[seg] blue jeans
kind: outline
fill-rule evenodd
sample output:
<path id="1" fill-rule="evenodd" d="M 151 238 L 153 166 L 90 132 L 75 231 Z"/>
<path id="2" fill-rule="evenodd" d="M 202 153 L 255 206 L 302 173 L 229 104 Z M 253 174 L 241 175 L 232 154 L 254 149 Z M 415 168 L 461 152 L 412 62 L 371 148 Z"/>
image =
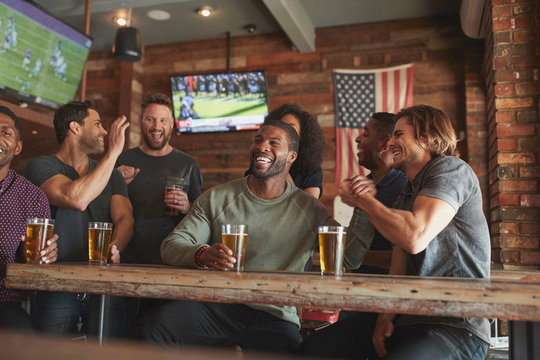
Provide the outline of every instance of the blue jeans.
<path id="1" fill-rule="evenodd" d="M 31 314 L 32 323 L 37 330 L 49 333 L 58 334 L 74 334 L 76 331 L 76 326 L 80 316 L 82 319 L 82 329 L 87 336 L 97 336 L 99 328 L 99 321 L 100 295 L 81 294 L 61 292 L 37 292 L 32 299 Z M 110 302 L 110 309 L 108 319 L 108 328 L 103 330 L 108 337 L 125 337 L 126 329 L 125 299 L 122 297 L 111 297 Z"/>
<path id="2" fill-rule="evenodd" d="M 393 334 L 386 342 L 386 348 L 389 354 L 383 359 L 402 360 L 412 359 L 419 360 L 485 360 L 489 344 L 485 342 L 467 330 L 444 325 L 426 324 L 404 325 L 396 326 Z M 311 356 L 354 359 L 370 359 L 377 358 L 376 353 L 371 340 L 377 316 L 375 313 L 357 313 L 316 332 L 304 340 L 299 349 L 299 353 Z"/>

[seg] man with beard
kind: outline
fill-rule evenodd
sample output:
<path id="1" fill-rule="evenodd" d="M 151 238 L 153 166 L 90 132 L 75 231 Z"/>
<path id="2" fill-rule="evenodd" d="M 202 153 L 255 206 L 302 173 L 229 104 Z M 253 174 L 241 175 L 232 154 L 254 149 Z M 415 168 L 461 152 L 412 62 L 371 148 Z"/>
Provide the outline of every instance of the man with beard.
<path id="1" fill-rule="evenodd" d="M 389 146 L 394 158 L 394 166 L 405 173 L 409 180 L 392 208 L 388 208 L 374 197 L 376 190 L 372 180 L 359 176 L 346 180 L 340 186 L 339 192 L 345 202 L 364 211 L 375 228 L 395 245 L 389 274 L 395 275 L 488 278 L 490 269 L 490 237 L 486 219 L 482 207 L 482 195 L 477 177 L 467 163 L 458 158 L 456 135 L 449 118 L 443 111 L 426 105 L 420 105 L 401 110 L 396 116 L 397 120 Z M 305 340 L 300 350 L 303 354 L 321 357 L 341 358 L 430 359 L 453 359 L 457 360 L 484 359 L 489 346 L 490 330 L 488 319 L 458 318 L 433 316 L 359 313 L 324 329 Z"/>
<path id="2" fill-rule="evenodd" d="M 286 181 L 291 166 L 297 157 L 298 135 L 290 125 L 280 121 L 268 121 L 260 128 L 250 148 L 250 175 L 212 188 L 202 194 L 195 202 L 192 209 L 161 245 L 161 257 L 166 264 L 177 266 L 227 270 L 233 268 L 236 261 L 230 249 L 221 243 L 221 225 L 226 224 L 246 224 L 249 230 L 245 256 L 245 269 L 269 270 L 302 271 L 317 239 L 317 227 L 328 223 L 335 224 L 321 202 Z M 171 301 L 149 313 L 142 329 L 144 339 L 169 346 L 217 346 L 240 345 L 243 349 L 274 352 L 289 352 L 295 349 L 301 340 L 299 332 L 299 321 L 294 307 L 211 303 L 188 301 Z"/>
<path id="3" fill-rule="evenodd" d="M 185 153 L 171 146 L 169 142 L 173 129 L 173 110 L 171 101 L 165 94 L 150 94 L 143 99 L 141 106 L 140 128 L 144 140 L 140 146 L 124 151 L 117 160 L 118 169 L 123 175 L 128 185 L 129 197 L 133 206 L 133 213 L 135 221 L 134 234 L 126 249 L 122 253 L 122 260 L 131 263 L 161 264 L 160 249 L 161 242 L 183 218 L 190 208 L 192 203 L 202 192 L 202 177 L 199 165 L 196 160 Z M 167 176 L 185 179 L 182 190 L 173 190 L 164 195 L 165 184 Z M 178 210 L 180 214 L 171 216 L 165 213 L 165 206 Z"/>
<path id="4" fill-rule="evenodd" d="M 88 222 L 113 222 L 113 231 L 109 247 L 110 261 L 114 263 L 120 263 L 120 253 L 125 247 L 133 233 L 133 220 L 131 207 L 125 182 L 121 174 L 114 169 L 115 162 L 123 149 L 125 138 L 125 131 L 129 125 L 125 116 L 120 117 L 112 123 L 109 136 L 108 149 L 99 163 L 88 156 L 104 153 L 106 131 L 103 127 L 98 111 L 88 102 L 71 102 L 57 109 L 54 118 L 54 129 L 61 149 L 55 154 L 35 158 L 29 161 L 25 168 L 24 175 L 32 182 L 44 191 L 49 201 L 52 217 L 56 219 L 54 232 L 58 235 L 58 261 L 88 261 Z M 32 322 L 37 329 L 48 332 L 70 334 L 74 332 L 80 316 L 83 320 L 83 328 L 87 335 L 96 335 L 98 329 L 99 297 L 82 294 L 51 292 L 38 292 L 32 303 Z M 122 316 L 123 298 L 111 298 L 110 336 L 121 336 L 124 327 Z"/>
<path id="5" fill-rule="evenodd" d="M 355 139 L 358 150 L 358 164 L 371 171 L 367 178 L 373 180 L 376 185 L 377 192 L 375 198 L 386 206 L 391 207 L 408 180 L 404 173 L 393 168 L 394 162 L 393 156 L 388 147 L 388 143 L 392 136 L 392 132 L 395 124 L 395 115 L 387 112 L 379 112 L 373 114 L 366 124 L 362 133 Z M 348 229 L 347 244 L 347 249 L 345 253 L 345 266 L 354 268 L 353 273 L 388 274 L 393 246 L 378 230 L 372 228 L 363 211 L 355 207 Z M 359 263 L 363 264 L 358 268 Z M 366 229 L 366 225 L 370 227 Z M 346 312 L 342 312 L 341 316 Z"/>

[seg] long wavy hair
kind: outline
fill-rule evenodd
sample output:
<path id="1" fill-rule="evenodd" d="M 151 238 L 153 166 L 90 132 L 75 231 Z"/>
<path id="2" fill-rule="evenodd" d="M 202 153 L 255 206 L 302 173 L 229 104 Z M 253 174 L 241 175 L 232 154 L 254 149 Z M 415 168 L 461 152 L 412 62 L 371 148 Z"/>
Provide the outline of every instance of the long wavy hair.
<path id="1" fill-rule="evenodd" d="M 284 104 L 270 112 L 265 119 L 265 122 L 272 120 L 281 120 L 284 116 L 289 114 L 299 119 L 300 125 L 300 140 L 297 160 L 293 163 L 292 168 L 298 168 L 303 174 L 312 174 L 322 163 L 322 158 L 324 150 L 324 138 L 322 130 L 316 119 L 308 112 L 303 110 L 298 106 L 294 104 Z"/>

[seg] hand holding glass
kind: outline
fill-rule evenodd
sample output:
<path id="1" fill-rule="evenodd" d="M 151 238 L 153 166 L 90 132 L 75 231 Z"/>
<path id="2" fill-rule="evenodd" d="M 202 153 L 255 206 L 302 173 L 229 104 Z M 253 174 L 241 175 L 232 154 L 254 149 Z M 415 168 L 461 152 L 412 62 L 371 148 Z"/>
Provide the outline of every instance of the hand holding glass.
<path id="1" fill-rule="evenodd" d="M 90 263 L 107 264 L 110 240 L 112 235 L 113 224 L 105 222 L 88 222 L 88 239 L 89 259 Z"/>
<path id="2" fill-rule="evenodd" d="M 224 224 L 222 227 L 222 243 L 230 249 L 233 253 L 233 255 L 236 259 L 233 270 L 238 271 L 243 271 L 245 262 L 245 255 L 247 239 L 247 225 L 243 225 Z"/>
<path id="3" fill-rule="evenodd" d="M 321 266 L 321 275 L 333 274 L 337 276 L 342 276 L 344 252 L 346 241 L 346 228 L 341 226 L 321 226 L 318 228 L 319 234 L 320 260 Z"/>
<path id="4" fill-rule="evenodd" d="M 44 218 L 29 218 L 27 221 L 27 234 L 25 239 L 26 251 L 26 259 L 27 263 L 38 264 L 43 264 L 40 253 L 45 248 L 47 239 L 52 239 L 55 221 L 56 220 Z"/>
<path id="5" fill-rule="evenodd" d="M 175 190 L 182 191 L 185 183 L 184 178 L 178 178 L 170 176 L 167 176 L 165 188 L 165 196 L 171 191 Z M 176 216 L 180 214 L 180 210 L 178 209 L 173 208 L 169 206 L 165 205 L 165 214 L 168 216 Z"/>

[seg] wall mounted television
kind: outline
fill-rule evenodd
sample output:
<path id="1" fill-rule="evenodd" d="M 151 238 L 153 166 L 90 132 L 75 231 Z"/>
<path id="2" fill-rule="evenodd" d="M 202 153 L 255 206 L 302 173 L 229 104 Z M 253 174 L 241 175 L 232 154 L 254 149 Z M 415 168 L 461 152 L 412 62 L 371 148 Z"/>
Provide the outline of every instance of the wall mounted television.
<path id="1" fill-rule="evenodd" d="M 179 133 L 219 132 L 226 131 L 254 130 L 259 128 L 268 112 L 267 89 L 266 75 L 264 71 L 250 71 L 246 72 L 219 73 L 175 76 L 170 78 L 176 130 Z"/>
<path id="2" fill-rule="evenodd" d="M 0 92 L 19 101 L 39 103 L 53 108 L 73 100 L 78 88 L 81 77 L 92 43 L 92 39 L 49 14 L 43 9 L 31 1 L 19 0 L 0 0 Z"/>

